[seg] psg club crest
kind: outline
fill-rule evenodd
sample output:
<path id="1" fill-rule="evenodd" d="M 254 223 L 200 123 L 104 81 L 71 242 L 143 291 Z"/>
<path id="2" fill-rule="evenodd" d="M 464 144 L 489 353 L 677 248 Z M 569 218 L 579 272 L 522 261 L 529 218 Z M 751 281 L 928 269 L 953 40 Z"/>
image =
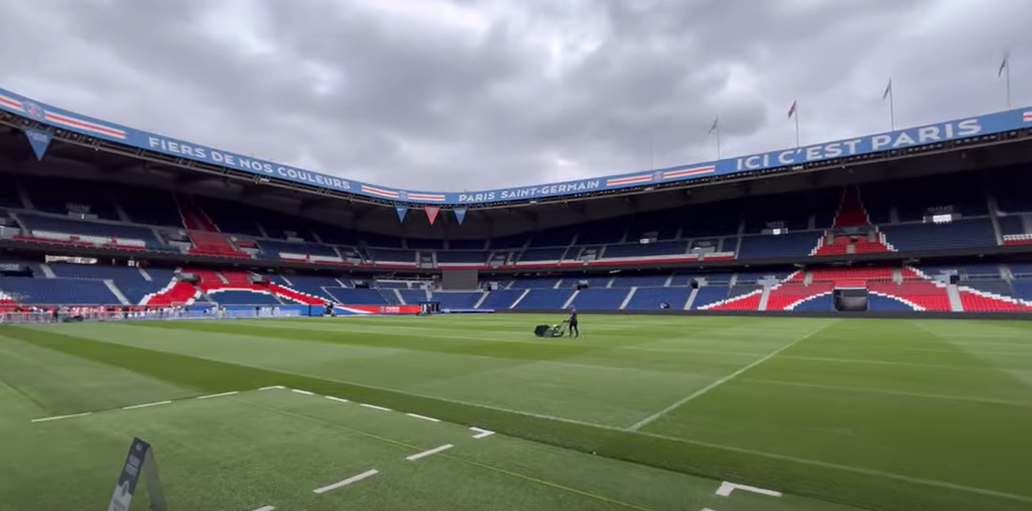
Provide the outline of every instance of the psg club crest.
<path id="1" fill-rule="evenodd" d="M 404 200 L 408 200 L 408 193 L 404 191 L 399 191 L 398 194 L 399 199 Z"/>
<path id="2" fill-rule="evenodd" d="M 664 175 L 662 171 L 657 171 L 653 173 L 653 177 L 652 180 L 655 181 L 662 181 L 664 177 Z"/>
<path id="3" fill-rule="evenodd" d="M 43 120 L 45 117 L 45 112 L 43 108 L 39 105 L 33 102 L 27 101 L 23 103 L 23 107 L 26 113 L 31 117 L 38 120 Z"/>

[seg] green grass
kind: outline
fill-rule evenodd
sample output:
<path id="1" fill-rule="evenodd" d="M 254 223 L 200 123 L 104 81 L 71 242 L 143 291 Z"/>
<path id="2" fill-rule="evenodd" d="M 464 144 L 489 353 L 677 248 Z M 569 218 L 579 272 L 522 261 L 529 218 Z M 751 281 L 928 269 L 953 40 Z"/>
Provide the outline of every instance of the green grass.
<path id="1" fill-rule="evenodd" d="M 577 340 L 541 340 L 530 335 L 532 327 L 553 317 L 501 316 L 325 319 L 58 325 L 31 327 L 0 326 L 0 438 L 19 440 L 0 454 L 0 510 L 103 508 L 132 435 L 154 442 L 173 509 L 254 509 L 268 504 L 280 509 L 561 509 L 719 510 L 1026 510 L 1032 507 L 1032 325 L 1021 322 L 585 316 L 585 335 Z M 277 389 L 197 402 L 195 395 L 280 385 L 392 408 L 384 412 Z M 785 492 L 781 499 L 735 492 L 730 499 L 713 495 L 722 480 Z M 370 469 L 382 470 L 376 477 L 334 492 L 316 496 L 311 490 Z M 411 463 L 404 457 L 445 443 L 456 446 L 448 451 Z M 90 416 L 37 424 L 30 419 L 88 411 Z M 122 406 L 174 399 L 170 405 L 128 411 Z M 498 435 L 474 440 L 468 426 L 497 431 Z M 441 424 L 414 419 L 403 412 L 437 417 Z"/>

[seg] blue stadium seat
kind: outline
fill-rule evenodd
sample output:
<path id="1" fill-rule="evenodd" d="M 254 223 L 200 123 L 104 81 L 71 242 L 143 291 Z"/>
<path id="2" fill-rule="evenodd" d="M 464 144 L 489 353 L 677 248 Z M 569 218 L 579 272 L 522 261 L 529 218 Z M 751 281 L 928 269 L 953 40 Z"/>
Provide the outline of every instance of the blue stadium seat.
<path id="1" fill-rule="evenodd" d="M 404 241 L 408 249 L 417 250 L 444 250 L 444 241 L 442 240 L 410 238 Z"/>
<path id="2" fill-rule="evenodd" d="M 834 307 L 833 295 L 829 293 L 813 296 L 797 304 L 792 310 L 799 312 L 826 312 L 833 311 Z"/>
<path id="3" fill-rule="evenodd" d="M 334 300 L 334 296 L 328 292 L 323 288 L 342 288 L 341 283 L 332 277 L 326 276 L 287 275 L 286 280 L 288 283 L 288 287 L 301 292 L 329 300 Z"/>
<path id="4" fill-rule="evenodd" d="M 459 250 L 482 251 L 486 250 L 487 246 L 487 240 L 448 240 L 448 250 Z"/>
<path id="5" fill-rule="evenodd" d="M 332 247 L 313 243 L 302 243 L 272 240 L 260 240 L 258 244 L 262 252 L 269 259 L 278 259 L 280 253 L 300 255 L 309 255 L 339 258 L 340 256 Z"/>
<path id="6" fill-rule="evenodd" d="M 21 214 L 19 217 L 28 229 L 35 231 L 44 231 L 84 236 L 92 236 L 108 238 L 118 238 L 142 240 L 149 243 L 159 244 L 161 243 L 150 228 L 132 226 L 121 224 L 102 223 L 42 216 L 31 214 Z"/>
<path id="7" fill-rule="evenodd" d="M 18 185 L 13 175 L 5 174 L 0 174 L 0 207 L 15 209 L 20 209 L 24 207 L 22 200 L 18 192 Z"/>
<path id="8" fill-rule="evenodd" d="M 670 275 L 655 275 L 653 276 L 617 276 L 613 278 L 612 287 L 663 287 L 670 278 Z"/>
<path id="9" fill-rule="evenodd" d="M 669 304 L 671 310 L 683 310 L 692 291 L 690 287 L 638 287 L 631 299 L 624 310 L 659 310 L 663 303 Z"/>
<path id="10" fill-rule="evenodd" d="M 681 241 L 661 241 L 661 242 L 645 244 L 638 243 L 614 245 L 607 246 L 603 254 L 603 258 L 624 258 L 665 256 L 686 255 L 688 248 L 688 243 Z"/>
<path id="11" fill-rule="evenodd" d="M 574 291 L 571 289 L 533 289 L 517 304 L 516 309 L 539 309 L 544 310 L 557 309 L 561 309 Z"/>
<path id="12" fill-rule="evenodd" d="M 704 306 L 709 305 L 724 300 L 728 298 L 728 287 L 724 286 L 704 286 L 699 288 L 691 308 L 693 310 L 697 310 Z"/>
<path id="13" fill-rule="evenodd" d="M 221 305 L 283 305 L 274 295 L 264 293 L 240 290 L 228 290 L 226 291 L 213 291 L 208 293 L 208 296 L 217 303 Z"/>
<path id="14" fill-rule="evenodd" d="M 546 288 L 552 288 L 556 286 L 556 284 L 560 282 L 560 279 L 554 278 L 532 278 L 528 279 L 520 279 L 513 282 L 511 289 L 523 289 Z"/>
<path id="15" fill-rule="evenodd" d="M 989 247 L 997 245 L 990 219 L 985 218 L 960 220 L 943 224 L 920 223 L 916 224 L 889 225 L 881 228 L 886 237 L 886 241 L 902 252 L 911 251 L 946 250 L 951 249 Z"/>
<path id="16" fill-rule="evenodd" d="M 389 299 L 385 292 L 375 289 L 365 289 L 343 288 L 326 288 L 326 292 L 330 294 L 337 302 L 349 305 L 395 305 L 396 300 Z"/>
<path id="17" fill-rule="evenodd" d="M 804 231 L 778 235 L 759 235 L 743 236 L 738 254 L 738 259 L 788 257 L 807 257 L 817 245 L 822 233 L 815 231 Z"/>
<path id="18" fill-rule="evenodd" d="M 0 277 L 0 289 L 9 295 L 15 296 L 21 303 L 45 305 L 119 305 L 120 302 L 103 281 L 95 280 L 64 279 L 56 278 Z"/>
<path id="19" fill-rule="evenodd" d="M 437 291 L 432 294 L 432 300 L 439 302 L 441 309 L 473 309 L 485 294 L 481 292 L 459 292 Z"/>
<path id="20" fill-rule="evenodd" d="M 449 250 L 447 251 L 441 251 L 437 252 L 437 259 L 438 263 L 454 263 L 477 264 L 487 264 L 488 253 L 483 251 L 455 251 Z"/>
<path id="21" fill-rule="evenodd" d="M 518 261 L 523 262 L 553 261 L 557 261 L 561 259 L 566 251 L 566 248 L 533 248 L 523 251 L 519 256 Z"/>
<path id="22" fill-rule="evenodd" d="M 618 310 L 630 291 L 626 288 L 608 289 L 584 289 L 579 291 L 571 304 L 571 307 L 582 310 Z"/>
<path id="23" fill-rule="evenodd" d="M 427 301 L 427 294 L 425 290 L 419 289 L 403 289 L 399 291 L 406 305 L 415 305 Z"/>
<path id="24" fill-rule="evenodd" d="M 78 279 L 101 280 L 111 280 L 131 304 L 139 304 L 147 294 L 158 292 L 168 284 L 169 280 L 147 281 L 140 272 L 138 268 L 97 265 L 73 264 L 52 264 L 51 268 L 57 277 Z"/>
<path id="25" fill-rule="evenodd" d="M 914 309 L 910 306 L 896 299 L 872 293 L 868 295 L 868 311 L 913 311 Z"/>
<path id="26" fill-rule="evenodd" d="M 92 181 L 60 179 L 45 177 L 22 175 L 19 179 L 30 198 L 34 207 L 40 211 L 62 215 L 66 215 L 70 212 L 87 212 L 105 220 L 117 221 L 121 220 L 107 190 L 108 184 Z"/>
<path id="27" fill-rule="evenodd" d="M 524 293 L 524 289 L 514 290 L 503 290 L 490 291 L 480 306 L 481 309 L 493 309 L 500 310 L 509 309 L 518 298 Z"/>
<path id="28" fill-rule="evenodd" d="M 112 186 L 110 190 L 115 200 L 122 208 L 131 221 L 135 223 L 182 228 L 183 223 L 179 208 L 173 195 L 169 191 L 131 186 Z"/>
<path id="29" fill-rule="evenodd" d="M 375 262 L 381 262 L 416 263 L 416 254 L 414 251 L 395 249 L 369 248 L 368 251 L 369 255 Z"/>

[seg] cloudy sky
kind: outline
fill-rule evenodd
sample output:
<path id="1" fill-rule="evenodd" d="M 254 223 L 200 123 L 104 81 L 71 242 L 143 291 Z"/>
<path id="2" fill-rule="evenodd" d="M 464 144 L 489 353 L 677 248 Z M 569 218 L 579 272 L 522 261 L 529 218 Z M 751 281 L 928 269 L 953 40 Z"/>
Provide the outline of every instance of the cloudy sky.
<path id="1" fill-rule="evenodd" d="M 1029 0 L 31 0 L 2 0 L 0 87 L 88 115 L 237 152 L 387 186 L 451 191 L 556 181 L 704 161 L 716 156 L 715 138 L 706 133 L 719 114 L 724 157 L 794 146 L 794 125 L 786 118 L 789 105 L 798 98 L 803 144 L 887 130 L 889 123 L 888 105 L 880 100 L 889 78 L 893 78 L 897 126 L 914 125 L 1004 109 L 1006 83 L 996 75 L 1005 48 L 1012 48 L 1011 69 L 1014 106 L 1032 105 L 1032 32 L 1028 26 Z"/>

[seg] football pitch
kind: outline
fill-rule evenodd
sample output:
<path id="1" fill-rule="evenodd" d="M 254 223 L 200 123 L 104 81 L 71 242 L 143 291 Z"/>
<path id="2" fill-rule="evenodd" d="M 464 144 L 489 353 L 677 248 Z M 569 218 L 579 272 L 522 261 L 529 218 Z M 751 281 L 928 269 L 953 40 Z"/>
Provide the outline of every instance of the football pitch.
<path id="1" fill-rule="evenodd" d="M 1032 510 L 1032 321 L 900 320 L 584 315 L 580 339 L 539 339 L 531 334 L 534 324 L 559 322 L 557 316 L 485 315 L 77 324 L 26 326 L 0 325 L 0 511 L 106 509 L 133 436 L 153 444 L 171 511 L 336 510 L 435 510 L 843 511 L 859 509 L 905 511 Z"/>

